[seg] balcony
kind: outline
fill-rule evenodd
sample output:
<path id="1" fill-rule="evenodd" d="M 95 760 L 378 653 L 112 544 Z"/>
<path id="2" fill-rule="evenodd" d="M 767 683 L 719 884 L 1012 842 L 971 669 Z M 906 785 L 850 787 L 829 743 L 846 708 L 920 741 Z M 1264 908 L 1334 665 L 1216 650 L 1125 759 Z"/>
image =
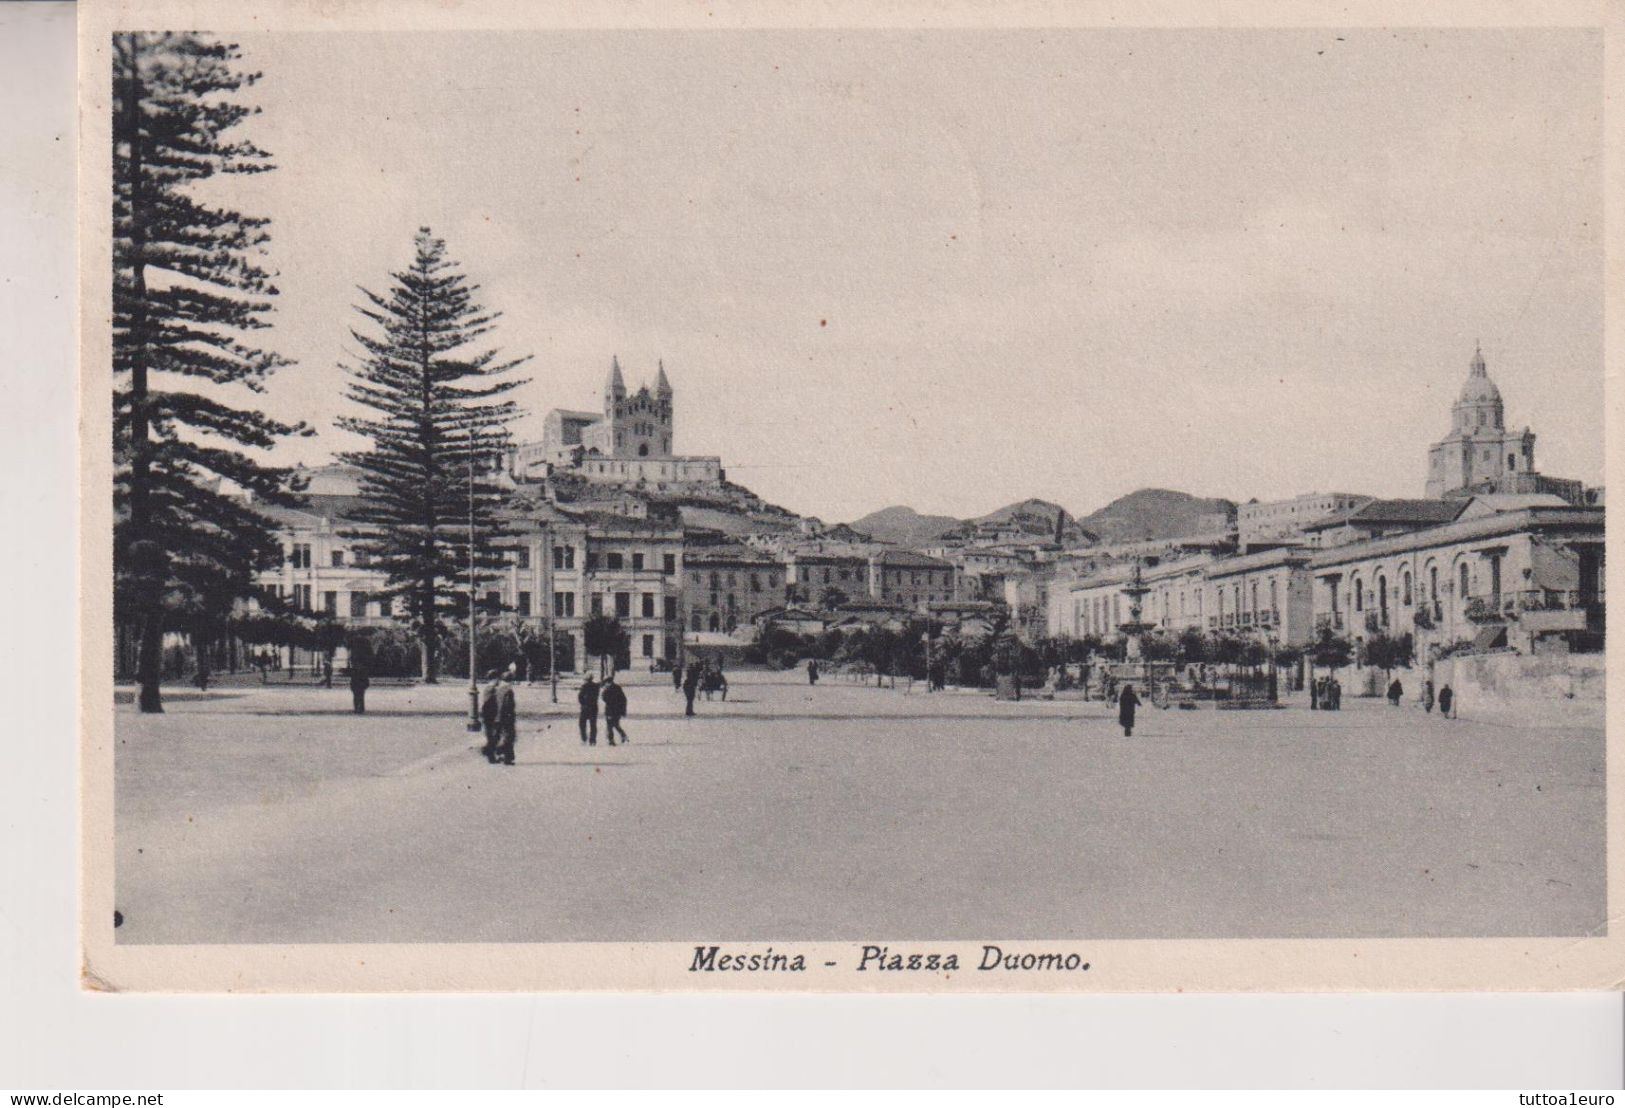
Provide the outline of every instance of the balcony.
<path id="1" fill-rule="evenodd" d="M 1322 629 L 1341 632 L 1345 625 L 1343 613 L 1339 611 L 1335 611 L 1328 614 L 1321 615 L 1317 620 L 1317 629 Z"/>
<path id="2" fill-rule="evenodd" d="M 1510 596 L 1502 597 L 1494 595 L 1488 597 L 1468 597 L 1464 605 L 1463 612 L 1464 618 L 1471 622 L 1482 624 L 1493 624 L 1504 623 L 1509 615 L 1516 612 L 1516 601 Z"/>

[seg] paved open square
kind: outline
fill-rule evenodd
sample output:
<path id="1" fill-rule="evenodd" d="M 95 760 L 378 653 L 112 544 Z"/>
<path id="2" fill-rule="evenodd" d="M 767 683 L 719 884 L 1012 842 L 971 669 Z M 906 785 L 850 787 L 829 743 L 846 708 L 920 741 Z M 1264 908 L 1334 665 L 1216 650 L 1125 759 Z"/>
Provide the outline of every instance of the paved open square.
<path id="1" fill-rule="evenodd" d="M 351 714 L 348 690 L 250 685 L 171 701 L 161 717 L 117 707 L 117 896 L 124 943 L 938 939 L 1475 936 L 1584 935 L 1604 925 L 1603 738 L 1600 725 L 1529 726 L 1431 715 L 1379 701 L 1346 700 L 1344 712 L 1149 710 L 1126 739 L 1105 705 L 1072 701 L 1004 703 L 969 691 L 940 694 L 736 672 L 729 700 L 700 701 L 691 720 L 668 682 L 646 676 L 631 685 L 630 746 L 580 745 L 570 685 L 551 706 L 546 686 L 520 687 L 518 765 L 490 767 L 463 726 L 465 687 L 375 687 L 365 717 Z"/>

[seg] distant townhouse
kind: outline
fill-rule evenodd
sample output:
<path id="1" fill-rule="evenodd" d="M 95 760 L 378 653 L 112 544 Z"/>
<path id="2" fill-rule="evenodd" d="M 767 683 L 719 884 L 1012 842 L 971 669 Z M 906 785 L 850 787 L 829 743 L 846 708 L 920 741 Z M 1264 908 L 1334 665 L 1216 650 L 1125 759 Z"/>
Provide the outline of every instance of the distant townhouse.
<path id="1" fill-rule="evenodd" d="M 1375 499 L 1305 525 L 1302 530 L 1311 546 L 1324 548 L 1431 528 L 1454 520 L 1462 511 L 1465 501 L 1452 499 Z"/>
<path id="2" fill-rule="evenodd" d="M 772 555 L 737 544 L 689 548 L 685 560 L 684 602 L 688 631 L 733 633 L 741 627 L 751 627 L 763 614 L 786 609 L 788 570 Z"/>
<path id="3" fill-rule="evenodd" d="M 1252 501 L 1237 508 L 1237 539 L 1243 548 L 1267 541 L 1299 536 L 1307 524 L 1319 522 L 1329 516 L 1353 511 L 1376 498 L 1364 495 L 1343 493 L 1311 493 L 1290 498 L 1264 502 Z"/>
<path id="4" fill-rule="evenodd" d="M 950 562 L 924 554 L 898 549 L 885 549 L 871 554 L 867 561 L 869 598 L 882 604 L 899 606 L 917 610 L 930 603 L 956 599 L 955 568 Z"/>

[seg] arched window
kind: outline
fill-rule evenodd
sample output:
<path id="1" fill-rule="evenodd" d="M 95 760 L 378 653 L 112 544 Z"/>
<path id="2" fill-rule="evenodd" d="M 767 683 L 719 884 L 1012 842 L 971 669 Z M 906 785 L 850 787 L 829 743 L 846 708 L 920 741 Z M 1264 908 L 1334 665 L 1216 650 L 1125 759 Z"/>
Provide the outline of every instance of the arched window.
<path id="1" fill-rule="evenodd" d="M 1359 612 L 1364 610 L 1364 594 L 1360 581 L 1358 577 L 1353 577 L 1351 581 L 1352 607 L 1354 611 Z"/>
<path id="2" fill-rule="evenodd" d="M 1269 583 L 1270 610 L 1272 613 L 1278 610 L 1277 581 L 1272 578 Z"/>
<path id="3" fill-rule="evenodd" d="M 1469 564 L 1464 560 L 1459 567 L 1459 598 L 1464 603 L 1468 597 L 1470 588 Z"/>
<path id="4" fill-rule="evenodd" d="M 1406 570 L 1403 574 L 1402 579 L 1402 605 L 1406 607 L 1411 606 L 1413 602 L 1412 593 L 1412 580 L 1410 571 Z"/>
<path id="5" fill-rule="evenodd" d="M 1437 602 L 1438 596 L 1438 567 L 1435 565 L 1429 567 L 1429 600 L 1433 602 Z"/>

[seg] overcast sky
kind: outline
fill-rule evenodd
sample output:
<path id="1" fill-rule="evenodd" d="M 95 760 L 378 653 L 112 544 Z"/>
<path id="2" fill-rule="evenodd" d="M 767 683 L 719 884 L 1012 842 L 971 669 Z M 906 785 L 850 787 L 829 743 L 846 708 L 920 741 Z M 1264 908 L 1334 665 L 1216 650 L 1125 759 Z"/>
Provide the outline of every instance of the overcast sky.
<path id="1" fill-rule="evenodd" d="M 353 443 L 334 429 L 356 283 L 379 289 L 410 258 L 413 229 L 430 224 L 504 317 L 498 340 L 507 352 L 535 354 L 521 433 L 536 435 L 547 408 L 597 408 L 612 353 L 635 389 L 662 357 L 676 391 L 678 452 L 720 455 L 733 478 L 790 509 L 839 521 L 894 503 L 964 517 L 1035 495 L 1082 514 L 1143 485 L 1246 500 L 1326 490 L 1421 496 L 1428 443 L 1442 435 L 1478 338 L 1514 425 L 1533 427 L 1542 471 L 1597 482 L 1602 474 L 1601 38 L 1590 31 L 1320 31 L 748 32 L 266 35 L 237 38 L 263 77 L 249 134 L 277 157 L 277 172 L 229 182 L 235 203 L 274 219 L 271 257 L 283 290 L 269 343 L 300 363 L 273 379 L 265 406 L 323 428 L 282 455 L 314 463 Z"/>

